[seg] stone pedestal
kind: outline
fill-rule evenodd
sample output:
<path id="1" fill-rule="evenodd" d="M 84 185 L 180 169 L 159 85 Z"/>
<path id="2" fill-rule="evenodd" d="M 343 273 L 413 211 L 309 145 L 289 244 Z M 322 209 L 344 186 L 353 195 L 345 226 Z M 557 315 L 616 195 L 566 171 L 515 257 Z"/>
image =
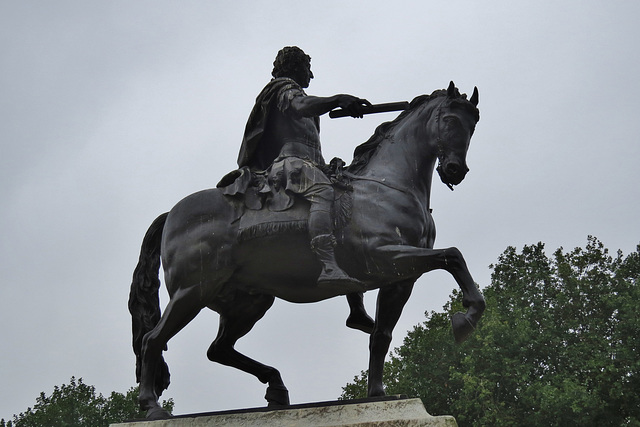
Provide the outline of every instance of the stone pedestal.
<path id="1" fill-rule="evenodd" d="M 281 427 L 396 427 L 404 426 L 419 427 L 458 427 L 453 416 L 432 416 L 427 413 L 420 399 L 392 398 L 328 402 L 300 405 L 294 405 L 279 409 L 261 408 L 203 414 L 183 415 L 174 417 L 168 420 L 128 422 L 110 425 L 112 427 L 256 427 L 260 426 Z"/>

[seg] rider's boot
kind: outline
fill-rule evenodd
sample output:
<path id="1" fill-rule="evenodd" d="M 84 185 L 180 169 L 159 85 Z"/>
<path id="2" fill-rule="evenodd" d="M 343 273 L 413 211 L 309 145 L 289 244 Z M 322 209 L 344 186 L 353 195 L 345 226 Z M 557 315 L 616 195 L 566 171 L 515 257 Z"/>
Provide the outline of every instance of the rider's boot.
<path id="1" fill-rule="evenodd" d="M 354 292 L 361 292 L 365 290 L 363 283 L 351 277 L 347 274 L 338 266 L 335 258 L 334 249 L 336 242 L 334 234 L 323 234 L 315 237 L 311 240 L 311 249 L 316 255 L 322 266 L 322 269 L 317 281 L 318 287 L 329 288 L 337 287 L 341 294 L 346 294 Z"/>

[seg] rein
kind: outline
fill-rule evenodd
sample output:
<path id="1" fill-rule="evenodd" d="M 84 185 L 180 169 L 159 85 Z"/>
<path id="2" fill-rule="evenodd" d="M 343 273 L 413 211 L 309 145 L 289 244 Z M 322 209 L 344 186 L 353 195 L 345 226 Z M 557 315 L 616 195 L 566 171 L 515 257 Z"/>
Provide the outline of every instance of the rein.
<path id="1" fill-rule="evenodd" d="M 420 205 L 422 204 L 420 200 L 417 195 L 413 192 L 409 190 L 401 188 L 391 184 L 387 183 L 384 179 L 380 180 L 372 178 L 362 177 L 351 173 L 344 170 L 343 175 L 352 180 L 357 180 L 368 181 L 376 183 L 386 187 L 403 193 L 410 196 Z M 428 206 L 427 208 L 430 214 L 433 210 Z"/>
<path id="2" fill-rule="evenodd" d="M 442 143 L 440 128 L 440 119 L 441 111 L 448 97 L 445 95 L 436 108 L 435 116 L 437 133 L 436 138 L 438 165 L 436 169 L 441 178 L 442 182 L 452 191 L 454 190 L 453 185 L 442 180 L 441 165 L 444 159 L 444 147 Z M 408 195 L 418 202 L 418 204 L 422 204 L 420 200 L 412 191 L 395 186 L 384 181 L 384 177 L 382 180 L 362 177 L 346 171 L 343 171 L 343 175 L 347 176 L 350 180 L 360 180 L 373 182 Z M 432 208 L 428 207 L 427 208 L 430 214 L 432 212 Z M 392 137 L 391 140 L 393 144 Z"/>

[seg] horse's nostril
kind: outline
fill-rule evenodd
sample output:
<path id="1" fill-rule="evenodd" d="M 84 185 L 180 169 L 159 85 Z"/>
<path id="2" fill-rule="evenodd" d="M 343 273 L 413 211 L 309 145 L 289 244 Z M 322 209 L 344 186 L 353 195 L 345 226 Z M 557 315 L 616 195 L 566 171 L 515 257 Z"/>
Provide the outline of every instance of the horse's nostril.
<path id="1" fill-rule="evenodd" d="M 456 175 L 459 171 L 460 169 L 458 165 L 454 163 L 448 163 L 445 168 L 445 172 L 449 175 Z"/>

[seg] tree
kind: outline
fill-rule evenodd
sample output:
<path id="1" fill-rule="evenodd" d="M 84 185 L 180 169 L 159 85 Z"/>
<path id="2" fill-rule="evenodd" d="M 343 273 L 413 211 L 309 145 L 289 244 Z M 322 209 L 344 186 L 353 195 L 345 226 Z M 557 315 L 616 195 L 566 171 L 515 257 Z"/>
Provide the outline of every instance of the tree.
<path id="1" fill-rule="evenodd" d="M 385 367 L 388 393 L 421 397 L 429 411 L 435 414 L 454 414 L 460 425 L 530 426 L 577 425 L 640 425 L 640 307 L 640 246 L 625 258 L 619 251 L 613 258 L 600 241 L 590 236 L 585 247 L 566 252 L 561 247 L 548 258 L 541 243 L 524 247 L 520 253 L 509 246 L 493 267 L 491 283 L 484 291 L 488 309 L 478 328 L 468 341 L 458 346 L 453 344 L 448 317 L 461 308 L 460 295 L 454 292 L 443 313 L 429 312 L 426 321 L 409 332 L 401 347 L 395 350 Z M 366 397 L 366 372 L 343 388 L 342 398 Z"/>
<path id="2" fill-rule="evenodd" d="M 124 421 L 130 419 L 145 418 L 145 413 L 140 411 L 138 403 L 138 387 L 133 387 L 124 394 L 113 391 L 107 399 L 101 394 L 96 394 L 95 387 L 84 383 L 82 378 L 71 377 L 70 383 L 54 387 L 52 394 L 48 396 L 41 392 L 33 408 L 29 408 L 24 412 L 13 416 L 13 421 L 0 420 L 0 427 L 99 427 L 106 427 L 110 424 Z M 162 406 L 170 413 L 173 409 L 173 399 L 163 401 Z"/>

